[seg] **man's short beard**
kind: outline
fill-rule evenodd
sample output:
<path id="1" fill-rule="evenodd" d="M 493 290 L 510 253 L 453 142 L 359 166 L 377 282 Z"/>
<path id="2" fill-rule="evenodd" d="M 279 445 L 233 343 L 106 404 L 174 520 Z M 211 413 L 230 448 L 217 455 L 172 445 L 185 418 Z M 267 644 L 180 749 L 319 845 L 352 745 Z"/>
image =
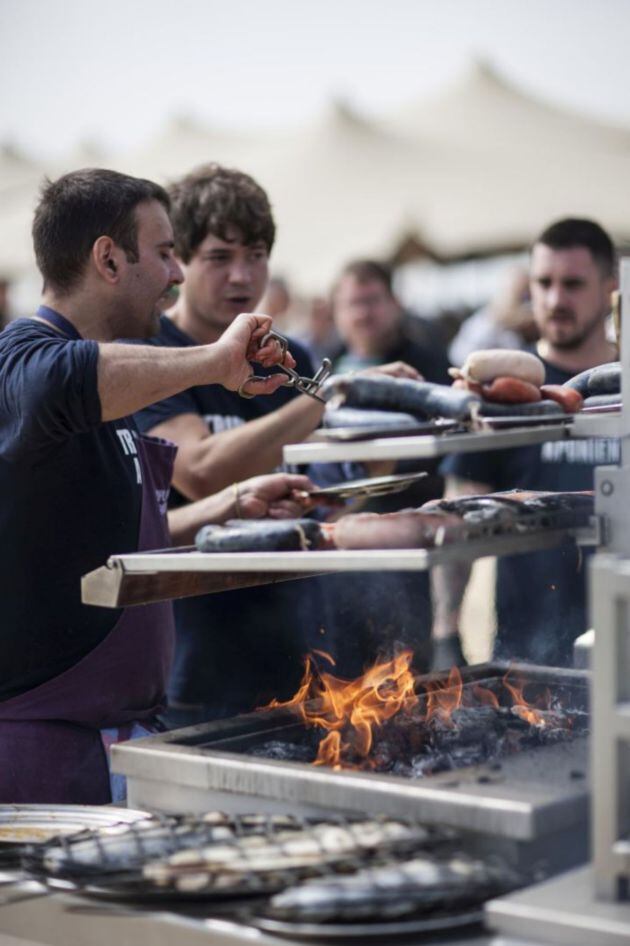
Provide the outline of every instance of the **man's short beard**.
<path id="1" fill-rule="evenodd" d="M 580 348 L 595 332 L 605 321 L 605 314 L 597 316 L 577 334 L 571 337 L 558 340 L 548 341 L 556 349 L 564 351 L 574 351 Z M 544 339 L 544 333 L 540 333 Z"/>

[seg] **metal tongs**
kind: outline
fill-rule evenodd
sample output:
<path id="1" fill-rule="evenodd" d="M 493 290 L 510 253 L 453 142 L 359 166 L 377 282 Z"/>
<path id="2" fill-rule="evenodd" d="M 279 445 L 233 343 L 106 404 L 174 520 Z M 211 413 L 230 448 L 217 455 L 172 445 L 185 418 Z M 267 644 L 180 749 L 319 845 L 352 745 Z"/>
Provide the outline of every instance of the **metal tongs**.
<path id="1" fill-rule="evenodd" d="M 330 375 L 332 367 L 332 363 L 330 359 L 324 357 L 318 370 L 312 378 L 299 375 L 296 371 L 282 364 L 275 365 L 279 370 L 287 375 L 289 380 L 286 382 L 286 386 L 295 388 L 302 393 L 319 401 L 325 403 L 324 399 L 319 396 L 317 392 L 324 382 Z M 288 350 L 288 339 L 271 329 L 261 340 L 260 347 L 264 346 L 269 340 L 275 340 L 280 346 L 283 360 Z"/>
<path id="2" fill-rule="evenodd" d="M 313 489 L 304 493 L 312 500 L 338 500 L 365 497 L 377 497 L 402 492 L 429 475 L 426 471 L 407 474 L 396 474 L 349 481 L 333 486 Z"/>

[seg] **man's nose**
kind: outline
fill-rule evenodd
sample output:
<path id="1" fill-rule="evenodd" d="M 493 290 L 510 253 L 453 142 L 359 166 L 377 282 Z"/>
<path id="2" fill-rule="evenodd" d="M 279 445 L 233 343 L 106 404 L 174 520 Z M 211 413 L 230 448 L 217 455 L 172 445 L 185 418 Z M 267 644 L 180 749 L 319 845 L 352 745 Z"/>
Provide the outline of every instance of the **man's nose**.
<path id="1" fill-rule="evenodd" d="M 184 280 L 184 273 L 179 265 L 176 260 L 173 259 L 171 269 L 171 282 L 173 285 L 178 284 L 182 284 Z"/>
<path id="2" fill-rule="evenodd" d="M 549 289 L 547 295 L 547 303 L 549 308 L 552 309 L 561 308 L 565 306 L 566 302 L 566 293 L 562 285 L 552 285 Z"/>
<path id="3" fill-rule="evenodd" d="M 233 259 L 229 268 L 229 282 L 239 284 L 249 283 L 251 280 L 251 267 L 249 262 L 244 259 Z"/>

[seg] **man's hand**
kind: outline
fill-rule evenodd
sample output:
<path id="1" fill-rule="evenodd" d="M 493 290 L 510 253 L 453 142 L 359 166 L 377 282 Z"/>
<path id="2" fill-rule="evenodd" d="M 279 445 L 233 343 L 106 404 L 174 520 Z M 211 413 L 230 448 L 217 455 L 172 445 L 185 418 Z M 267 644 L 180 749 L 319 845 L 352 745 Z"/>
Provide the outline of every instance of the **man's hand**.
<path id="1" fill-rule="evenodd" d="M 250 363 L 254 361 L 266 367 L 283 364 L 291 368 L 295 368 L 295 361 L 288 350 L 283 358 L 281 346 L 273 339 L 269 340 L 264 347 L 260 347 L 261 340 L 271 330 L 272 320 L 269 316 L 241 313 L 224 332 L 214 346 L 220 354 L 220 383 L 229 390 L 239 390 L 254 372 Z M 287 376 L 279 372 L 261 380 L 251 381 L 243 388 L 246 394 L 272 394 L 287 381 Z"/>
<path id="2" fill-rule="evenodd" d="M 387 364 L 361 369 L 357 374 L 380 374 L 395 378 L 400 378 L 420 381 L 424 380 L 423 376 L 414 368 L 403 361 L 396 361 Z"/>
<path id="3" fill-rule="evenodd" d="M 277 519 L 300 518 L 311 504 L 296 497 L 295 492 L 303 492 L 316 488 L 307 476 L 280 473 L 254 477 L 238 484 L 237 489 L 238 501 L 234 512 L 241 518 L 268 518 Z"/>

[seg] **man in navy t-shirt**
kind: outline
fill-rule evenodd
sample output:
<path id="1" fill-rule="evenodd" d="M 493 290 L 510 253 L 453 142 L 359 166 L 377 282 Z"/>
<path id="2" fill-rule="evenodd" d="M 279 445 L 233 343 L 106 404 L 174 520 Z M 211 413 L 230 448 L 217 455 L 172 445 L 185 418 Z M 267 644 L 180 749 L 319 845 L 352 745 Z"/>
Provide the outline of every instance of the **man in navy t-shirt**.
<path id="1" fill-rule="evenodd" d="M 0 527 L 2 535 L 0 662 L 0 802 L 106 802 L 111 800 L 105 746 L 123 726 L 127 737 L 138 723 L 150 724 L 163 701 L 172 648 L 172 612 L 168 602 L 117 611 L 84 606 L 80 600 L 80 576 L 104 563 L 114 553 L 161 547 L 169 541 L 162 499 L 169 486 L 174 447 L 140 437 L 130 416 L 157 397 L 170 397 L 190 385 L 216 382 L 251 393 L 271 394 L 283 381 L 283 376 L 250 383 L 252 356 L 271 366 L 279 356 L 277 345 L 258 347 L 272 320 L 243 313 L 215 344 L 175 350 L 116 344 L 116 337 L 150 337 L 158 328 L 160 298 L 183 277 L 174 256 L 169 197 L 159 185 L 106 170 L 90 169 L 69 174 L 44 187 L 33 225 L 35 253 L 44 282 L 43 302 L 34 319 L 16 319 L 0 335 Z"/>
<path id="2" fill-rule="evenodd" d="M 177 640 L 174 672 L 169 690 L 169 724 L 181 725 L 250 710 L 276 697 L 290 698 L 302 677 L 304 656 L 313 645 L 335 650 L 337 646 L 322 631 L 330 632 L 324 580 L 305 580 L 175 601 Z M 275 225 L 266 193 L 250 176 L 238 171 L 208 164 L 185 177 L 171 188 L 176 251 L 185 273 L 185 283 L 168 317 L 163 317 L 155 344 L 172 350 L 219 340 L 240 311 L 253 311 L 262 298 L 268 279 L 269 256 L 275 239 Z M 198 498 L 243 478 L 273 471 L 281 464 L 284 444 L 301 441 L 319 425 L 324 405 L 286 386 L 272 398 L 245 400 L 217 385 L 197 385 L 140 411 L 136 419 L 141 430 L 177 443 L 171 505 Z M 312 377 L 313 367 L 305 350 L 291 342 L 299 373 Z M 415 378 L 418 373 L 405 365 L 385 366 L 384 370 Z"/>
<path id="3" fill-rule="evenodd" d="M 546 384 L 562 384 L 578 372 L 616 359 L 616 348 L 606 337 L 606 322 L 615 281 L 615 255 L 611 240 L 599 225 L 589 220 L 566 219 L 549 226 L 532 245 L 530 279 L 533 314 L 540 336 L 537 352 L 545 364 Z M 551 666 L 571 663 L 573 640 L 588 628 L 585 579 L 585 556 L 579 548 L 568 546 L 562 549 L 498 558 L 496 594 L 497 634 L 495 649 L 496 657 L 528 659 Z M 614 440 L 600 438 L 589 440 L 571 440 L 477 454 L 463 454 L 449 457 L 441 467 L 447 477 L 446 494 L 451 497 L 514 488 L 558 491 L 593 490 L 595 465 L 619 463 L 619 443 Z M 458 633 L 460 606 L 471 568 L 461 563 L 434 570 L 434 663 L 437 668 L 461 661 Z"/>

